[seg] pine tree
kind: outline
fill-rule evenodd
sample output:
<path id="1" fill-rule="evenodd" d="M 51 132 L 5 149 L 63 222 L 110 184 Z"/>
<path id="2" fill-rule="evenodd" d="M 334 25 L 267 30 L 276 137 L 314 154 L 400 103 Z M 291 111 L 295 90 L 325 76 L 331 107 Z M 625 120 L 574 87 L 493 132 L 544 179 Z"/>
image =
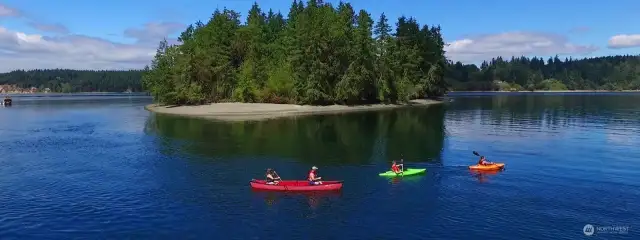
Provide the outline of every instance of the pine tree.
<path id="1" fill-rule="evenodd" d="M 356 13 L 351 4 L 343 2 L 338 3 L 337 7 L 319 0 L 307 0 L 306 5 L 297 0 L 292 2 L 287 19 L 271 10 L 265 14 L 255 2 L 249 10 L 245 24 L 239 23 L 240 14 L 229 9 L 216 10 L 206 24 L 198 22 L 189 26 L 178 38 L 182 45 L 168 46 L 166 42 L 161 43 L 156 57 L 144 74 L 144 85 L 155 97 L 158 102 L 169 104 L 195 104 L 225 101 L 319 104 L 344 103 L 350 104 L 405 101 L 425 95 L 438 96 L 446 92 L 445 72 L 450 72 L 443 49 L 444 45 L 439 27 L 421 27 L 414 18 L 400 17 L 394 34 L 384 13 L 375 26 L 369 14 L 364 9 Z"/>

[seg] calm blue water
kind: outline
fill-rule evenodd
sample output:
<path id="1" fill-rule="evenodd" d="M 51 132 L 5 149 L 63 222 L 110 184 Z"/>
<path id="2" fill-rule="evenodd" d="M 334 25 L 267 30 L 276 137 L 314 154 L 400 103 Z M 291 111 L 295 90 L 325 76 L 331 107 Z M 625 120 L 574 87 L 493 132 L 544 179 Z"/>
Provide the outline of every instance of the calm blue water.
<path id="1" fill-rule="evenodd" d="M 584 225 L 630 227 L 626 233 L 595 232 L 594 239 L 640 239 L 640 94 L 504 94 L 476 95 L 454 94 L 450 103 L 425 109 L 412 109 L 232 124 L 150 114 L 141 108 L 151 100 L 141 96 L 87 96 L 50 99 L 37 97 L 15 98 L 13 107 L 0 108 L 0 237 L 4 239 L 134 238 L 141 239 L 475 239 L 582 239 Z M 322 178 L 345 180 L 343 192 L 330 194 L 290 194 L 253 192 L 247 183 L 251 178 L 260 178 L 264 168 L 274 167 L 283 178 L 302 179 L 311 165 L 318 165 Z M 376 175 L 388 169 L 389 160 L 404 156 L 407 167 L 428 167 L 427 175 L 389 180 Z M 507 170 L 492 174 L 477 174 L 466 169 L 478 159 L 471 151 L 478 151 L 492 161 L 506 162 Z"/>

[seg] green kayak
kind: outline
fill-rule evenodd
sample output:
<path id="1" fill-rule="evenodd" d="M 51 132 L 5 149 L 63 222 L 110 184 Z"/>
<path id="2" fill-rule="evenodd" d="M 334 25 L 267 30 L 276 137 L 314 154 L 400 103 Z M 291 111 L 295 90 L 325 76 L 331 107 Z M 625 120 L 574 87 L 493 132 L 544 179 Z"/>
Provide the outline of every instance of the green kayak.
<path id="1" fill-rule="evenodd" d="M 392 171 L 388 171 L 383 173 L 380 173 L 379 176 L 387 176 L 391 177 L 400 176 L 407 176 L 412 175 L 421 174 L 426 172 L 426 169 L 416 169 L 408 168 L 404 170 L 404 172 L 397 174 Z"/>

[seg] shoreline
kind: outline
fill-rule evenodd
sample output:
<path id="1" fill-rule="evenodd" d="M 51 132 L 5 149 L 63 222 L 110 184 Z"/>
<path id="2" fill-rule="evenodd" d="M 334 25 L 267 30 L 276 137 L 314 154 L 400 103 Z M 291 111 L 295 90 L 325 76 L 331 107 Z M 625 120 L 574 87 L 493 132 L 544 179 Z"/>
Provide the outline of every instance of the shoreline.
<path id="1" fill-rule="evenodd" d="M 523 90 L 521 91 L 450 91 L 447 93 L 467 93 L 465 92 L 474 93 L 507 93 L 511 92 L 518 93 L 582 93 L 601 92 L 606 93 L 627 92 L 640 92 L 640 90 L 539 90 L 533 91 Z"/>
<path id="2" fill-rule="evenodd" d="M 428 106 L 436 104 L 442 104 L 444 101 L 428 99 L 416 99 L 404 104 L 382 104 L 360 105 L 353 106 L 341 105 L 316 106 L 310 105 L 281 104 L 259 103 L 214 103 L 205 105 L 189 106 L 162 106 L 155 104 L 146 105 L 144 109 L 153 113 L 201 118 L 233 122 L 236 121 L 256 121 L 273 119 L 277 118 L 316 115 L 340 114 L 345 113 L 372 111 L 395 109 L 405 107 L 413 107 Z"/>
<path id="3" fill-rule="evenodd" d="M 0 93 L 0 94 L 10 96 L 30 96 L 28 95 L 37 96 L 57 96 L 78 95 L 109 95 L 113 94 L 124 95 L 148 95 L 147 93 L 141 92 L 133 92 L 129 93 L 123 92 L 73 92 L 69 93 L 49 92 L 42 92 L 26 93 L 28 92 L 22 93 L 10 92 L 8 93 Z"/>

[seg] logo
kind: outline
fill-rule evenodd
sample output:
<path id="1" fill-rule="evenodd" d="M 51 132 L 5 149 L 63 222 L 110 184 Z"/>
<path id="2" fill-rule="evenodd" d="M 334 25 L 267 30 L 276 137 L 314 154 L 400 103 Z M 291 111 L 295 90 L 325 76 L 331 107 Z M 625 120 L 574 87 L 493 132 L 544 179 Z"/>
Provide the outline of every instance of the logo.
<path id="1" fill-rule="evenodd" d="M 630 227 L 628 226 L 617 225 L 609 226 L 595 226 L 590 224 L 586 224 L 583 228 L 583 233 L 587 236 L 591 236 L 595 234 L 596 232 L 599 234 L 628 234 Z"/>
<path id="2" fill-rule="evenodd" d="M 586 224 L 583 228 L 583 232 L 586 236 L 590 236 L 594 234 L 595 232 L 595 228 L 594 226 L 590 224 Z"/>

